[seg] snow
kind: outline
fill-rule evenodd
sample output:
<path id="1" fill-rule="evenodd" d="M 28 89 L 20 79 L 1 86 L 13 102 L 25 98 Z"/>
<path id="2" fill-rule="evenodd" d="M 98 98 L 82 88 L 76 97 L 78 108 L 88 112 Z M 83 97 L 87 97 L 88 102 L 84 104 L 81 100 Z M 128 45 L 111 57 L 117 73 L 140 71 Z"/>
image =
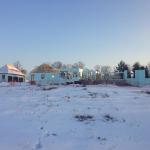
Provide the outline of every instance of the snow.
<path id="1" fill-rule="evenodd" d="M 11 86 L 3 83 L 0 87 L 0 149 L 3 150 L 74 150 L 118 150 L 149 150 L 150 144 L 149 140 L 150 138 L 150 116 L 149 118 L 150 110 L 150 94 L 146 92 L 150 90 L 149 86 L 141 88 L 135 87 L 119 87 L 111 85 L 100 85 L 83 87 L 78 85 L 61 86 L 44 90 L 43 87 L 31 86 L 27 84 L 15 85 Z"/>

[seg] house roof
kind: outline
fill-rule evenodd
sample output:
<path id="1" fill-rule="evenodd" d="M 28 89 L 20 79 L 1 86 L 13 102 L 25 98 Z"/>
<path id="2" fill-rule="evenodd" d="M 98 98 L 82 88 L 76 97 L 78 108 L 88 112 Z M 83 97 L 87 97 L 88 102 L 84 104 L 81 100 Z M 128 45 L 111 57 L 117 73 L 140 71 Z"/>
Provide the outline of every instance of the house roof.
<path id="1" fill-rule="evenodd" d="M 0 73 L 7 74 L 12 74 L 24 76 L 24 74 L 18 69 L 11 64 L 6 64 L 6 65 L 0 68 Z"/>
<path id="2" fill-rule="evenodd" d="M 59 71 L 59 70 L 52 67 L 48 64 L 43 64 L 35 68 L 30 72 L 33 73 L 45 73 L 54 72 L 54 73 Z"/>

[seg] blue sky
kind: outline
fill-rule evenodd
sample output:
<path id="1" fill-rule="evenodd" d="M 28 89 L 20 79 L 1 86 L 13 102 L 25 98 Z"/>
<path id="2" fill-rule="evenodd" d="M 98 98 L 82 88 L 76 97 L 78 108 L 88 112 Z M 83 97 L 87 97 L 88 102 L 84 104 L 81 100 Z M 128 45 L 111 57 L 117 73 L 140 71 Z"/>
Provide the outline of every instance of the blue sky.
<path id="1" fill-rule="evenodd" d="M 122 59 L 131 64 L 136 61 L 140 61 L 142 65 L 150 61 L 150 0 L 0 0 L 0 66 L 1 66 L 7 63 L 12 63 L 18 60 L 22 63 L 24 67 L 30 70 L 35 66 L 45 62 L 53 62 L 59 60 L 65 63 L 73 63 L 82 60 L 87 66 L 92 67 L 97 64 L 106 65 L 110 65 L 112 66 L 116 64 Z"/>

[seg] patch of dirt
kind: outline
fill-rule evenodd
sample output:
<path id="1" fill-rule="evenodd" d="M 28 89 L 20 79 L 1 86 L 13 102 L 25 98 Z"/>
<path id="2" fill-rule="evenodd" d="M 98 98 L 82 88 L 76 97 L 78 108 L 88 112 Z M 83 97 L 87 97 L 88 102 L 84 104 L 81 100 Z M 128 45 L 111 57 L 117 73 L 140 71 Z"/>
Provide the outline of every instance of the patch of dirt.
<path id="1" fill-rule="evenodd" d="M 83 83 L 82 87 L 86 87 L 85 83 L 84 85 Z"/>
<path id="2" fill-rule="evenodd" d="M 68 96 L 65 96 L 65 99 L 70 99 L 72 97 Z"/>
<path id="3" fill-rule="evenodd" d="M 146 91 L 146 94 L 150 94 L 150 91 Z"/>
<path id="4" fill-rule="evenodd" d="M 103 98 L 106 98 L 111 97 L 106 93 L 105 93 L 101 94 L 102 99 Z"/>
<path id="5" fill-rule="evenodd" d="M 90 115 L 75 115 L 74 117 L 79 121 L 81 122 L 86 121 L 95 121 L 94 118 L 94 116 Z"/>
<path id="6" fill-rule="evenodd" d="M 113 117 L 108 114 L 107 114 L 103 116 L 104 121 L 110 122 L 114 122 L 119 121 L 117 119 Z"/>
<path id="7" fill-rule="evenodd" d="M 43 130 L 44 129 L 43 125 L 41 128 L 40 126 L 40 130 Z"/>
<path id="8" fill-rule="evenodd" d="M 107 114 L 103 116 L 103 120 L 106 122 L 125 122 L 125 119 L 122 119 L 120 120 L 108 114 Z"/>
<path id="9" fill-rule="evenodd" d="M 52 133 L 52 136 L 57 136 L 57 134 L 56 133 Z"/>
<path id="10" fill-rule="evenodd" d="M 87 92 L 89 93 L 89 96 L 93 97 L 91 98 L 96 98 L 98 94 L 98 93 L 91 92 Z"/>
<path id="11" fill-rule="evenodd" d="M 97 139 L 100 141 L 106 141 L 107 139 L 103 137 L 98 136 Z"/>
<path id="12" fill-rule="evenodd" d="M 142 93 L 149 94 L 150 96 L 150 91 L 142 91 Z"/>
<path id="13" fill-rule="evenodd" d="M 56 89 L 57 89 L 57 87 L 46 86 L 41 89 L 45 91 Z"/>
<path id="14" fill-rule="evenodd" d="M 113 91 L 114 94 L 118 94 L 118 92 L 117 91 Z"/>
<path id="15" fill-rule="evenodd" d="M 71 97 L 69 96 L 65 96 L 64 99 L 65 97 L 65 101 L 70 102 Z"/>

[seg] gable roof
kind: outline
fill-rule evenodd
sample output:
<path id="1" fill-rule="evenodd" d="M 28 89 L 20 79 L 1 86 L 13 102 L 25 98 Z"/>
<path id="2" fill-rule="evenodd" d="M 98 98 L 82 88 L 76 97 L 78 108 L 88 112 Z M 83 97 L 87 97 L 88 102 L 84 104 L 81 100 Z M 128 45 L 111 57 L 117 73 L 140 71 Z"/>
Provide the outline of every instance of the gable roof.
<path id="1" fill-rule="evenodd" d="M 43 64 L 35 68 L 30 72 L 33 73 L 45 73 L 54 72 L 58 72 L 59 70 L 52 67 L 48 64 Z"/>
<path id="2" fill-rule="evenodd" d="M 7 74 L 11 74 L 24 76 L 24 74 L 18 69 L 11 64 L 6 64 L 6 65 L 0 68 L 0 73 Z"/>

